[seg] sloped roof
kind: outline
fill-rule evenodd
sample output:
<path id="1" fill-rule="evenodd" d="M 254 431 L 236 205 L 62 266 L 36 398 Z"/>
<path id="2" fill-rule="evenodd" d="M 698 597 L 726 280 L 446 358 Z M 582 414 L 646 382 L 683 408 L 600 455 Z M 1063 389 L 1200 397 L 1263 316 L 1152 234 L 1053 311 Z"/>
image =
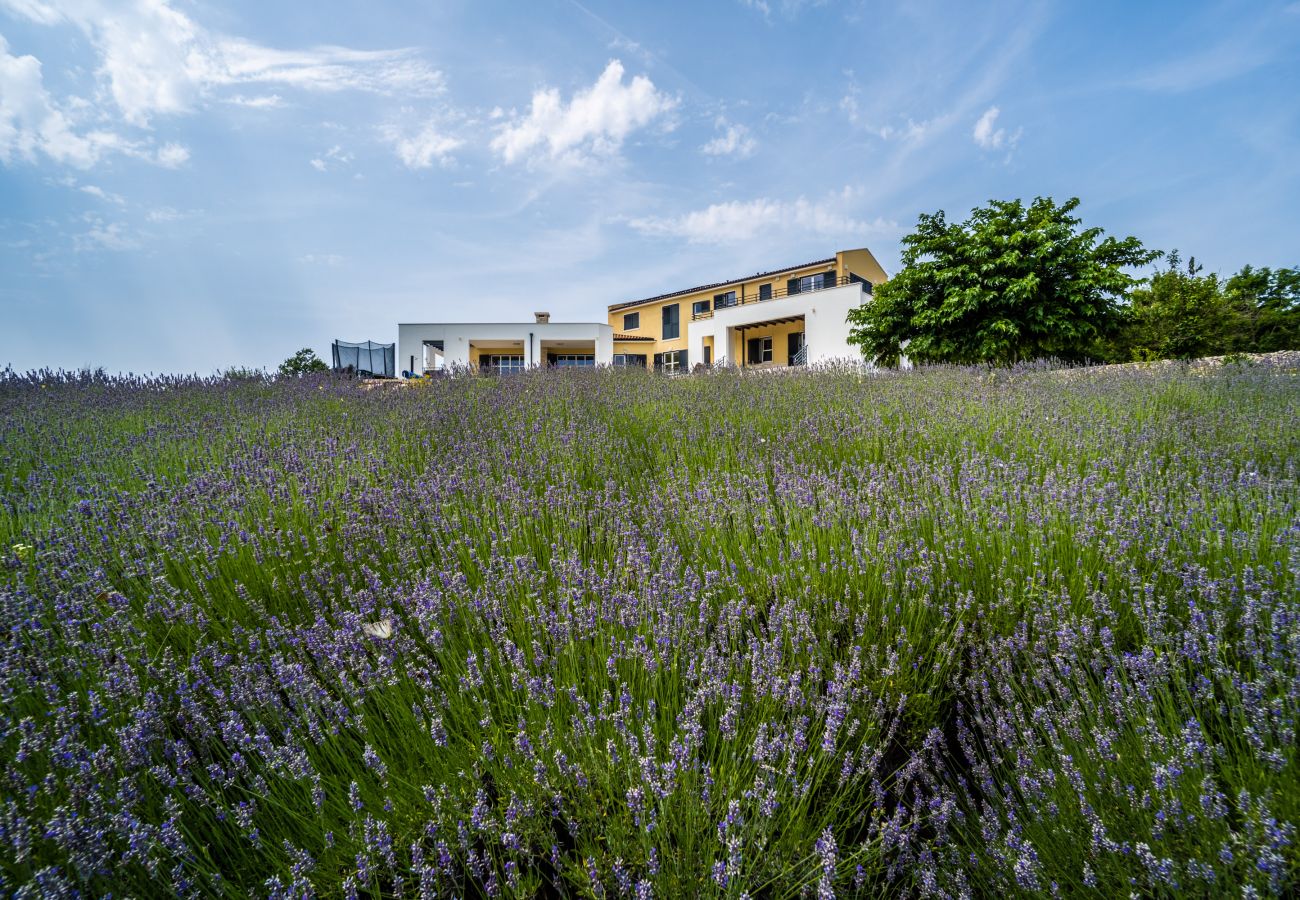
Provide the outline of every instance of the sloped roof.
<path id="1" fill-rule="evenodd" d="M 679 296 L 687 295 L 744 281 L 754 280 L 814 266 L 830 264 L 835 262 L 836 257 L 827 258 L 740 277 L 714 283 L 701 285 L 682 290 L 675 291 L 637 300 L 613 304 L 608 307 L 610 312 L 642 304 Z"/>
<path id="2" fill-rule="evenodd" d="M 641 341 L 652 342 L 656 339 L 651 336 L 633 335 L 627 334 L 615 333 L 612 339 L 616 342 L 626 342 Z"/>

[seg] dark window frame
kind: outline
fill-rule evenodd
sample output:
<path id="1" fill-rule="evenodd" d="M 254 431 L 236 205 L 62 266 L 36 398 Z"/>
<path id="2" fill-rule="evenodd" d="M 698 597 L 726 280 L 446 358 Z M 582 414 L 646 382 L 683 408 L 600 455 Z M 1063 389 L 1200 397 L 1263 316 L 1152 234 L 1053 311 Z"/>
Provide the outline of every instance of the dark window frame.
<path id="1" fill-rule="evenodd" d="M 628 331 L 639 330 L 639 311 L 635 312 L 623 314 L 623 330 Z"/>
<path id="2" fill-rule="evenodd" d="M 680 337 L 680 304 L 670 304 L 662 307 L 662 340 L 672 340 Z"/>
<path id="3" fill-rule="evenodd" d="M 557 353 L 549 355 L 549 364 L 554 368 L 575 367 L 595 367 L 595 354 L 573 353 Z"/>
<path id="4" fill-rule="evenodd" d="M 486 354 L 486 363 L 484 359 L 484 355 L 480 355 L 480 369 L 497 375 L 514 374 L 520 373 L 525 370 L 524 355 L 520 354 Z"/>

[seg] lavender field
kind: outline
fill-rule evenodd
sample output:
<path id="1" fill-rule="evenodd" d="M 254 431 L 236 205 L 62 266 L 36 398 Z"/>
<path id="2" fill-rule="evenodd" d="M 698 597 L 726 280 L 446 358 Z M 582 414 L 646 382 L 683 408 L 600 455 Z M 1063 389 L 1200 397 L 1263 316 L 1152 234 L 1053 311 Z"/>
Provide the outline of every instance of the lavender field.
<path id="1" fill-rule="evenodd" d="M 0 376 L 0 772 L 0 892 L 9 896 L 575 896 L 634 897 L 1287 895 L 1300 879 L 1297 719 L 1300 693 L 1300 375 L 1270 364 L 1195 369 L 997 372 L 943 369 L 871 376 L 848 371 L 673 378 L 624 369 L 473 377 L 367 392 L 350 380 L 112 380 L 90 376 Z"/>

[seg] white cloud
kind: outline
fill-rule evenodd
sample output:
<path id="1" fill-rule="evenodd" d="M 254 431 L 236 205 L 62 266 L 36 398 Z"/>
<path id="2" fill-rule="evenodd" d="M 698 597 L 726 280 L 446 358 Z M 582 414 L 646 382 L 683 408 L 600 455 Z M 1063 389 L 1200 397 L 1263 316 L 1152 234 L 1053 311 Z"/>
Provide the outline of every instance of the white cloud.
<path id="1" fill-rule="evenodd" d="M 125 205 L 125 198 L 118 194 L 106 191 L 95 185 L 84 185 L 79 188 L 80 191 L 103 201 L 120 206 Z"/>
<path id="2" fill-rule="evenodd" d="M 44 86 L 41 62 L 31 55 L 13 56 L 6 41 L 0 34 L 0 162 L 10 164 L 16 156 L 33 162 L 39 153 L 54 161 L 85 169 L 93 165 L 105 150 L 120 146 L 123 142 L 115 135 L 101 131 L 79 134 L 69 113 L 55 103 Z"/>
<path id="3" fill-rule="evenodd" d="M 719 117 L 714 126 L 724 132 L 700 147 L 703 154 L 717 156 L 734 156 L 740 158 L 747 158 L 756 150 L 756 142 L 744 125 L 730 123 Z"/>
<path id="4" fill-rule="evenodd" d="M 177 221 L 185 218 L 187 214 L 181 212 L 171 207 L 160 207 L 152 210 L 146 215 L 147 220 L 152 223 L 164 223 Z"/>
<path id="5" fill-rule="evenodd" d="M 298 258 L 299 262 L 309 265 L 324 265 L 330 267 L 337 267 L 342 264 L 345 258 L 337 254 L 306 254 Z"/>
<path id="6" fill-rule="evenodd" d="M 410 169 L 422 169 L 431 167 L 435 161 L 444 167 L 455 162 L 451 154 L 465 142 L 458 138 L 444 133 L 438 125 L 432 121 L 425 124 L 419 131 L 412 133 L 406 132 L 398 126 L 388 126 L 380 131 L 386 140 L 391 143 L 398 158 Z"/>
<path id="7" fill-rule="evenodd" d="M 156 154 L 155 161 L 162 167 L 175 169 L 185 164 L 190 159 L 190 151 L 180 143 L 170 142 L 160 148 Z"/>
<path id="8" fill-rule="evenodd" d="M 557 88 L 544 88 L 534 93 L 528 115 L 505 126 L 490 144 L 508 164 L 541 153 L 553 160 L 579 162 L 591 157 L 615 154 L 629 134 L 671 111 L 678 105 L 678 100 L 657 90 L 649 78 L 638 74 L 627 85 L 623 83 L 624 68 L 620 60 L 612 60 L 592 87 L 576 92 L 568 103 L 564 103 Z"/>
<path id="9" fill-rule="evenodd" d="M 346 152 L 340 145 L 334 145 L 319 157 L 314 158 L 309 161 L 311 166 L 319 172 L 326 172 L 333 168 L 340 168 L 350 163 L 354 158 L 353 154 Z"/>
<path id="10" fill-rule="evenodd" d="M 138 239 L 127 232 L 124 224 L 120 222 L 106 223 L 97 216 L 87 216 L 86 220 L 91 226 L 89 230 L 73 237 L 74 249 L 79 252 L 103 249 L 119 251 L 138 249 L 141 245 Z"/>
<path id="11" fill-rule="evenodd" d="M 406 49 L 366 51 L 328 45 L 304 50 L 281 50 L 208 31 L 164 0 L 143 0 L 129 5 L 106 0 L 63 0 L 57 5 L 39 0 L 0 0 L 0 6 L 41 25 L 72 24 L 86 35 L 99 54 L 98 74 L 127 123 L 144 127 L 154 115 L 188 112 L 215 89 L 236 85 L 277 85 L 315 91 L 359 90 L 380 93 L 436 94 L 443 88 L 442 75 Z M 243 105 L 271 105 L 268 99 Z"/>
<path id="12" fill-rule="evenodd" d="M 282 98 L 277 94 L 248 96 L 238 94 L 226 99 L 226 102 L 233 105 L 256 109 L 264 109 L 281 108 L 286 105 Z"/>
<path id="13" fill-rule="evenodd" d="M 1014 149 L 1022 134 L 1022 129 L 1018 129 L 1013 133 L 1009 134 L 1002 128 L 997 128 L 996 123 L 1001 110 L 996 106 L 992 106 L 983 113 L 974 126 L 972 136 L 976 144 L 982 148 L 988 150 L 1000 149 L 1005 146 L 1008 150 Z"/>
<path id="14" fill-rule="evenodd" d="M 805 8 L 825 5 L 826 0 L 780 0 L 779 7 L 783 15 L 788 18 L 795 18 Z M 770 18 L 772 5 L 766 0 L 740 0 L 741 4 L 758 12 L 766 19 Z"/>
<path id="15" fill-rule="evenodd" d="M 788 235 L 798 233 L 827 237 L 858 238 L 867 234 L 881 234 L 898 230 L 896 224 L 879 218 L 871 222 L 855 218 L 847 211 L 857 194 L 851 189 L 847 188 L 815 203 L 801 197 L 791 202 L 766 198 L 719 203 L 675 217 L 633 219 L 628 224 L 645 235 L 681 238 L 696 244 L 722 244 L 746 242 L 770 231 Z"/>

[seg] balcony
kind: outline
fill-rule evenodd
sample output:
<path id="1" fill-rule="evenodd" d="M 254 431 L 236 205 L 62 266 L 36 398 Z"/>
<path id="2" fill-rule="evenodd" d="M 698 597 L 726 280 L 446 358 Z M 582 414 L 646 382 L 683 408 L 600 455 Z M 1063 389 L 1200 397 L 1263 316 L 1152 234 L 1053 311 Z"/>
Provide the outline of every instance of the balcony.
<path id="1" fill-rule="evenodd" d="M 833 285 L 824 283 L 819 286 L 792 292 L 785 288 L 775 289 L 767 296 L 757 294 L 737 297 L 729 302 L 718 303 L 716 307 L 710 309 L 692 313 L 692 320 L 702 320 L 712 318 L 716 309 L 732 308 L 738 306 L 764 302 L 798 294 L 809 293 L 856 283 L 862 285 L 863 289 L 869 296 L 872 292 L 872 283 L 855 275 L 840 276 Z"/>

